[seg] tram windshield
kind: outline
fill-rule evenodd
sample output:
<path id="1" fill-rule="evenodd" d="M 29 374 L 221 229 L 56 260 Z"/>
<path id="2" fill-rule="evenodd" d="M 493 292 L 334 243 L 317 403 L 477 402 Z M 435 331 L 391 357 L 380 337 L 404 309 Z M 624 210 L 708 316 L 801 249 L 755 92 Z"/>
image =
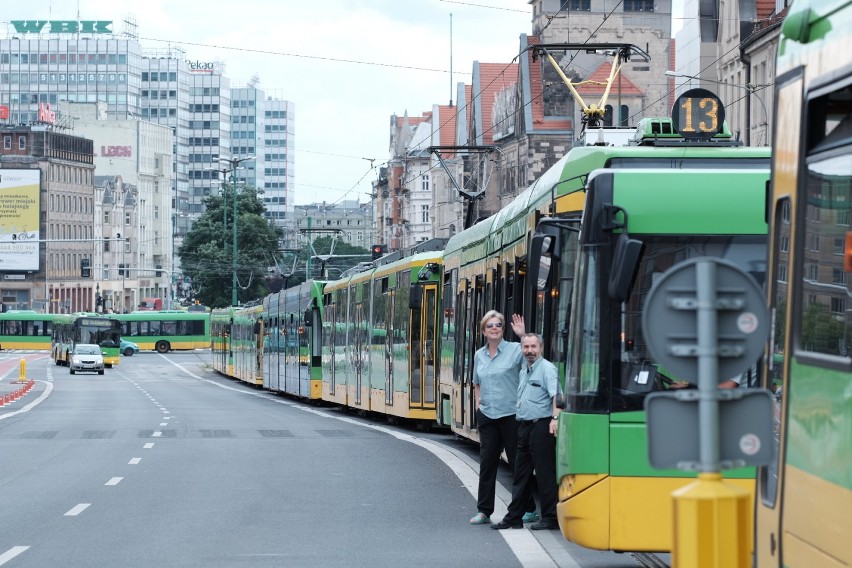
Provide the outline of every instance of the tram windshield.
<path id="1" fill-rule="evenodd" d="M 679 262 L 699 257 L 711 256 L 728 260 L 747 272 L 763 287 L 765 279 L 766 235 L 706 236 L 665 236 L 638 235 L 645 245 L 642 258 L 629 298 L 623 304 L 609 303 L 606 291 L 609 268 L 599 261 L 600 247 L 591 247 L 585 251 L 578 266 L 577 279 L 578 286 L 571 332 L 572 351 L 567 366 L 567 409 L 577 412 L 600 412 L 642 410 L 644 397 L 647 393 L 665 388 L 669 382 L 682 380 L 658 365 L 649 351 L 644 334 L 655 332 L 641 328 L 642 308 L 654 282 L 667 270 Z"/>

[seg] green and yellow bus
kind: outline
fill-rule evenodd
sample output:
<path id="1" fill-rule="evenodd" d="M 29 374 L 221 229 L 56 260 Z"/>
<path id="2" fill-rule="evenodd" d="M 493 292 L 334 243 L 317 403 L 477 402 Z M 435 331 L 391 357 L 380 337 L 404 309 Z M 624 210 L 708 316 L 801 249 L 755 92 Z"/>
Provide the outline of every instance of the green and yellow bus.
<path id="1" fill-rule="evenodd" d="M 120 324 L 115 320 L 99 314 L 89 313 L 77 313 L 73 314 L 54 314 L 54 328 L 51 345 L 51 355 L 56 365 L 68 365 L 70 354 L 74 346 L 79 343 L 99 345 L 103 354 L 105 366 L 110 367 L 119 364 L 121 335 Z"/>
<path id="2" fill-rule="evenodd" d="M 54 314 L 41 313 L 29 310 L 12 310 L 0 313 L 0 350 L 38 350 L 49 351 L 51 347 L 51 338 L 53 331 Z"/>
<path id="3" fill-rule="evenodd" d="M 107 316 L 120 322 L 122 335 L 125 339 L 135 342 L 141 350 L 154 350 L 160 353 L 165 353 L 174 350 L 210 349 L 210 314 L 202 311 L 162 310 L 160 311 L 136 311 L 125 314 L 111 314 Z"/>
<path id="4" fill-rule="evenodd" d="M 848 0 L 795 1 L 783 24 L 777 59 L 775 103 L 776 112 L 770 204 L 769 284 L 767 294 L 775 329 L 767 347 L 763 385 L 776 391 L 776 463 L 759 469 L 756 496 L 756 567 L 852 567 L 852 402 L 852 182 L 852 3 Z"/>

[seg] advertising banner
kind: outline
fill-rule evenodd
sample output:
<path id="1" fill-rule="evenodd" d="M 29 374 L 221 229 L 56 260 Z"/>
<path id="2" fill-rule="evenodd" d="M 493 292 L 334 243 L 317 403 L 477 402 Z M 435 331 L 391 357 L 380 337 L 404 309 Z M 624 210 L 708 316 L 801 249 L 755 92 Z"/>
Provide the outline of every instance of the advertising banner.
<path id="1" fill-rule="evenodd" d="M 40 185 L 41 169 L 0 169 L 0 272 L 19 271 L 39 271 L 39 239 Z"/>

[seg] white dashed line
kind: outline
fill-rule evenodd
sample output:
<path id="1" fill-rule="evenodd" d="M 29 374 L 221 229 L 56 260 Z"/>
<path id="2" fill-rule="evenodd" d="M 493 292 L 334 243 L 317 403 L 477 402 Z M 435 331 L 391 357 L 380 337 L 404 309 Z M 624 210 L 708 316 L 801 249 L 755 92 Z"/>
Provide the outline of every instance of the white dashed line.
<path id="1" fill-rule="evenodd" d="M 91 503 L 82 503 L 77 505 L 64 514 L 64 516 L 76 516 L 81 513 L 91 505 Z"/>
<path id="2" fill-rule="evenodd" d="M 123 479 L 123 477 L 114 477 L 104 484 L 107 486 L 114 486 L 121 482 Z"/>
<path id="3" fill-rule="evenodd" d="M 160 437 L 162 436 L 162 432 L 160 431 L 154 431 L 152 435 L 152 437 Z"/>
<path id="4" fill-rule="evenodd" d="M 140 463 L 142 458 L 132 458 L 128 463 L 128 465 L 136 465 Z"/>
<path id="5" fill-rule="evenodd" d="M 166 426 L 169 424 L 166 422 L 162 422 L 164 423 L 160 423 L 159 426 L 162 427 Z"/>
<path id="6" fill-rule="evenodd" d="M 0 565 L 2 565 L 16 557 L 25 551 L 30 547 L 28 546 L 15 546 L 3 553 L 0 557 Z"/>
<path id="7" fill-rule="evenodd" d="M 147 443 L 143 445 L 143 449 L 150 449 L 154 447 L 154 443 Z"/>

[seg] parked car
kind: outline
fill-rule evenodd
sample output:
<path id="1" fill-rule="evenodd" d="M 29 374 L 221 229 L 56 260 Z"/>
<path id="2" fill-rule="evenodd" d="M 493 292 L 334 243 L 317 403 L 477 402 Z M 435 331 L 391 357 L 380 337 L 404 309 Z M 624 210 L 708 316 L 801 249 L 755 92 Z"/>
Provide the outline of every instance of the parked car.
<path id="1" fill-rule="evenodd" d="M 76 372 L 96 372 L 103 376 L 105 367 L 102 353 L 99 345 L 89 344 L 76 344 L 70 355 L 69 366 L 69 370 L 72 375 Z"/>
<path id="2" fill-rule="evenodd" d="M 137 344 L 128 340 L 122 339 L 120 343 L 120 352 L 124 355 L 129 357 L 139 352 L 139 348 Z"/>

